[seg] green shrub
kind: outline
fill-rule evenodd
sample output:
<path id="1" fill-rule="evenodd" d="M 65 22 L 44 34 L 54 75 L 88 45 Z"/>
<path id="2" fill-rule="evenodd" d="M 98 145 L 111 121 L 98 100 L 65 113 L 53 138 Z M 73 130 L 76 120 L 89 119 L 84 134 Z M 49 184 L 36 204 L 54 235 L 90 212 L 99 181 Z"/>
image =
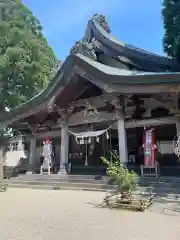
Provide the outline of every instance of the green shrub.
<path id="1" fill-rule="evenodd" d="M 128 193 L 128 195 L 131 195 L 132 191 L 136 189 L 137 183 L 137 175 L 135 172 L 131 171 L 128 170 L 126 166 L 122 163 L 119 157 L 116 153 L 111 152 L 111 160 L 108 159 L 104 157 L 101 157 L 101 160 L 108 166 L 107 168 L 107 172 L 109 184 L 116 184 L 117 186 L 117 190 L 122 196 Z"/>

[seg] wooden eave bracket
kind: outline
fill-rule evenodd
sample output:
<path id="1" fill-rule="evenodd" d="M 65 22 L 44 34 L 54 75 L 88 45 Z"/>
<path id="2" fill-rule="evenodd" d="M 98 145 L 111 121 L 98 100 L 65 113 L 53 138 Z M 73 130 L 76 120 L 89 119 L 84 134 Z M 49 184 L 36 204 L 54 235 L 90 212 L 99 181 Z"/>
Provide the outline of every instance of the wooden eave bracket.
<path id="1" fill-rule="evenodd" d="M 177 113 L 179 112 L 180 114 L 180 110 L 179 110 L 177 105 L 173 100 L 169 101 L 170 100 L 166 101 L 162 98 L 163 97 L 157 95 L 153 95 L 152 98 L 153 100 L 158 102 L 161 106 L 167 109 L 172 113 Z"/>

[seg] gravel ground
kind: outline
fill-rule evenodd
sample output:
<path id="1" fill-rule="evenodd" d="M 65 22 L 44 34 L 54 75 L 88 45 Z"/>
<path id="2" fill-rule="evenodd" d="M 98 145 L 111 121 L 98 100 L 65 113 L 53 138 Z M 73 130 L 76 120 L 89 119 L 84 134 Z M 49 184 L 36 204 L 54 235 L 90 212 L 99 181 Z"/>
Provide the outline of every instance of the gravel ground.
<path id="1" fill-rule="evenodd" d="M 24 189 L 8 189 L 7 193 L 0 193 L 0 239 L 5 240 L 66 240 L 133 240 L 180 240 L 180 214 L 174 215 L 163 214 L 163 211 L 156 211 L 159 205 L 157 205 L 150 211 L 143 213 L 126 211 L 103 209 L 96 206 L 101 203 L 104 193 L 97 192 L 65 191 L 36 190 Z"/>

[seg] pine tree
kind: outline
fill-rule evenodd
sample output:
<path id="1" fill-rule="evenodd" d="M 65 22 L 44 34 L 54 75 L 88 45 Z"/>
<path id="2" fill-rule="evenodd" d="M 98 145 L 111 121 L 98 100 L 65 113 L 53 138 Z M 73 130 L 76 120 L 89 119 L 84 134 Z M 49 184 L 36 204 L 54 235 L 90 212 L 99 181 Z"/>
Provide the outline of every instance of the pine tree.
<path id="1" fill-rule="evenodd" d="M 163 42 L 164 46 L 164 50 L 168 55 L 176 58 L 180 61 L 180 0 L 164 0 L 163 5 L 162 13 L 163 17 L 164 25 L 165 32 Z"/>

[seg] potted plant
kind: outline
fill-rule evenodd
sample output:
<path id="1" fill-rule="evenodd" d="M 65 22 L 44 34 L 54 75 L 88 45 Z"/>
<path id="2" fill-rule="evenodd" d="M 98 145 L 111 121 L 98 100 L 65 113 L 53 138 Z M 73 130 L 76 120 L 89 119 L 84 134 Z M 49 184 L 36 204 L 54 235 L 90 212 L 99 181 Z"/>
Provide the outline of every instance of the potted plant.
<path id="1" fill-rule="evenodd" d="M 118 196 L 120 193 L 120 200 L 123 201 L 128 201 L 130 202 L 132 194 L 132 191 L 136 189 L 137 183 L 137 176 L 135 172 L 131 171 L 129 171 L 125 165 L 121 162 L 119 156 L 115 153 L 111 152 L 111 160 L 108 159 L 104 157 L 101 157 L 101 159 L 108 167 L 107 166 L 108 183 L 110 184 L 114 184 L 118 187 L 116 188 Z"/>

